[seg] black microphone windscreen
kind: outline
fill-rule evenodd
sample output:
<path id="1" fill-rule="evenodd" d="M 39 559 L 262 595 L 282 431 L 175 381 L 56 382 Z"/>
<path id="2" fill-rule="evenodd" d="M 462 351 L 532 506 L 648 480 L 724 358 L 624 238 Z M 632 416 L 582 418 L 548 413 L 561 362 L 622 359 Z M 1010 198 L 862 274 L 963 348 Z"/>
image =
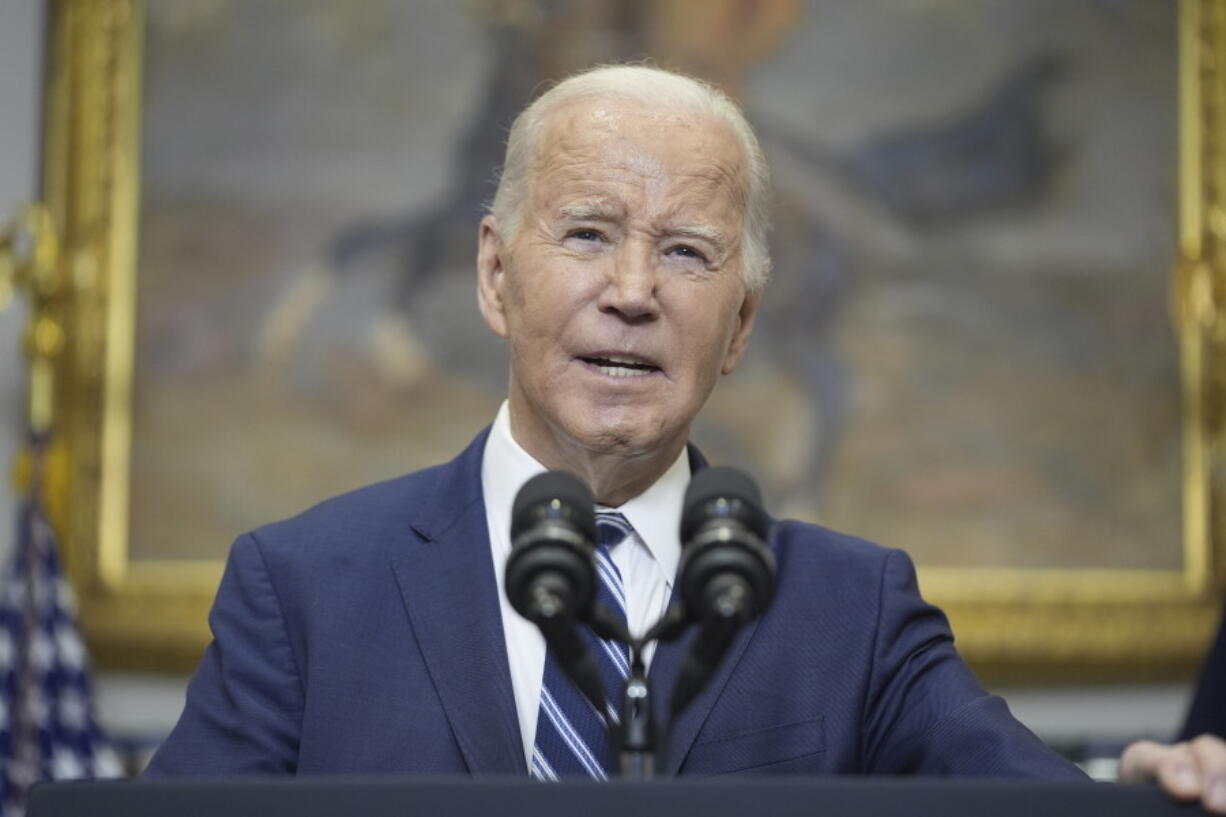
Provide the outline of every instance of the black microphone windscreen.
<path id="1" fill-rule="evenodd" d="M 555 515 L 576 525 L 589 541 L 594 541 L 596 536 L 593 498 L 587 486 L 577 477 L 567 471 L 547 471 L 532 477 L 520 489 L 513 504 L 510 536 L 513 541 L 524 531 L 530 528 L 543 515 Z"/>
<path id="2" fill-rule="evenodd" d="M 694 475 L 687 488 L 683 504 L 681 527 L 681 538 L 683 543 L 689 540 L 695 528 L 708 518 L 711 502 L 721 499 L 729 500 L 731 504 L 730 513 L 760 537 L 766 538 L 767 520 L 762 506 L 761 495 L 755 482 L 743 472 L 732 467 L 707 467 Z"/>

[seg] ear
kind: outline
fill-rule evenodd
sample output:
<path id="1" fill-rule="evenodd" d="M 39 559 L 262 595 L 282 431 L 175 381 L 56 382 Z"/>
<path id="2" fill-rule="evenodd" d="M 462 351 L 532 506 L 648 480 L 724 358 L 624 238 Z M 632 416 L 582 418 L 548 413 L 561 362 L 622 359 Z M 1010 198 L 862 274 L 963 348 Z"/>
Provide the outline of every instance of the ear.
<path id="1" fill-rule="evenodd" d="M 747 347 L 760 301 L 761 292 L 750 292 L 745 295 L 737 314 L 737 325 L 731 338 L 722 368 L 720 373 L 727 375 L 734 371 Z"/>
<path id="2" fill-rule="evenodd" d="M 497 228 L 497 220 L 492 216 L 487 216 L 482 219 L 479 229 L 477 264 L 477 291 L 480 310 L 487 324 L 496 335 L 505 338 L 507 334 L 507 324 L 504 299 L 505 273 L 504 256 L 506 248 Z"/>

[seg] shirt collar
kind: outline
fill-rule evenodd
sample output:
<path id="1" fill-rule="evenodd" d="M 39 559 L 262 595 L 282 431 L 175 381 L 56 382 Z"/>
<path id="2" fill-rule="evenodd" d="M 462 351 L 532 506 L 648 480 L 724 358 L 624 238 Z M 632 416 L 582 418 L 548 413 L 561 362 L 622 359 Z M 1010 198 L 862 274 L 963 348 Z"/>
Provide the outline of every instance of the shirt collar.
<path id="1" fill-rule="evenodd" d="M 680 559 L 680 519 L 684 494 L 691 475 L 687 449 L 683 449 L 675 461 L 657 481 L 644 492 L 615 509 L 625 517 L 658 564 L 671 587 Z M 489 515 L 501 531 L 509 531 L 514 497 L 527 480 L 546 469 L 514 440 L 511 432 L 508 403 L 504 400 L 498 412 L 487 441 L 483 462 L 483 486 Z M 495 546 L 509 553 L 509 539 L 500 535 Z"/>
<path id="2" fill-rule="evenodd" d="M 683 449 L 678 457 L 665 473 L 647 490 L 616 508 L 597 507 L 602 510 L 615 510 L 624 516 L 658 564 L 671 589 L 680 557 L 680 521 L 685 491 L 690 478 L 690 467 L 687 450 Z"/>

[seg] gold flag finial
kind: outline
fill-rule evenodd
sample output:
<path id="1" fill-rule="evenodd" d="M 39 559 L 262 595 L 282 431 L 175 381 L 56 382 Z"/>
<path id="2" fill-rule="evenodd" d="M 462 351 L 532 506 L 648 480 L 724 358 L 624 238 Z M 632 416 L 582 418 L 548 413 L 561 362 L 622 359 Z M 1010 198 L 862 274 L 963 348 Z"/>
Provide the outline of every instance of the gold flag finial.
<path id="1" fill-rule="evenodd" d="M 30 304 L 30 315 L 25 335 L 24 348 L 30 367 L 28 406 L 29 431 L 37 437 L 50 432 L 54 414 L 55 360 L 64 348 L 65 335 L 56 300 L 63 286 L 58 234 L 49 210 L 41 203 L 25 206 L 20 214 L 0 231 L 0 309 L 6 308 L 17 291 L 25 292 Z"/>

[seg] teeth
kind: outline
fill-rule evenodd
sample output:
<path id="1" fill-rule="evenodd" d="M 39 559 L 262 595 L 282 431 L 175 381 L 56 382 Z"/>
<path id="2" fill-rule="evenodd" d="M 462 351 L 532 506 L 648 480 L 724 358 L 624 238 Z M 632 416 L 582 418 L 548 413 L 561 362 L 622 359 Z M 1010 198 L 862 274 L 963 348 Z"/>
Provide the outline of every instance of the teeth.
<path id="1" fill-rule="evenodd" d="M 624 367 L 622 366 L 612 366 L 596 365 L 597 370 L 608 376 L 617 377 L 625 377 L 642 376 L 650 374 L 651 370 Z"/>
<path id="2" fill-rule="evenodd" d="M 651 374 L 658 371 L 657 367 L 637 357 L 611 354 L 583 358 L 587 364 L 593 367 L 606 376 L 615 377 L 636 377 Z"/>

